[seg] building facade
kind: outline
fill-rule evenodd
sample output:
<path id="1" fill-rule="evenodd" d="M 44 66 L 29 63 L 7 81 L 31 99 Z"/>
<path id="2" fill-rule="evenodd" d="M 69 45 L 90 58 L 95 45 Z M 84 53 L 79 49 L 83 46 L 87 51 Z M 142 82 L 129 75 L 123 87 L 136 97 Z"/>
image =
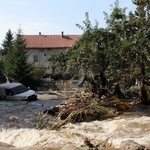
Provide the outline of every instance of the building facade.
<path id="1" fill-rule="evenodd" d="M 63 31 L 60 35 L 42 35 L 39 31 L 39 35 L 23 35 L 23 37 L 26 41 L 27 45 L 26 46 L 28 53 L 28 58 L 29 62 L 32 62 L 36 64 L 36 66 L 40 66 L 44 68 L 48 74 L 51 74 L 52 72 L 51 68 L 49 67 L 49 63 L 48 59 L 51 55 L 56 54 L 60 54 L 58 53 L 63 52 L 68 48 L 74 44 L 75 44 L 75 42 L 81 38 L 81 35 L 64 35 Z"/>

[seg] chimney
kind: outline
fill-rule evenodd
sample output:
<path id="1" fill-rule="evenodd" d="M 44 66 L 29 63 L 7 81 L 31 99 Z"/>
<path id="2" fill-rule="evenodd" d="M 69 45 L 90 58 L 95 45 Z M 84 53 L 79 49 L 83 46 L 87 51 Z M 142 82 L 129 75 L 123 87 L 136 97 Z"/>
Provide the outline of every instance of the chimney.
<path id="1" fill-rule="evenodd" d="M 39 35 L 41 35 L 41 32 L 39 32 Z"/>
<path id="2" fill-rule="evenodd" d="M 63 39 L 64 35 L 64 32 L 63 31 L 61 33 Z"/>

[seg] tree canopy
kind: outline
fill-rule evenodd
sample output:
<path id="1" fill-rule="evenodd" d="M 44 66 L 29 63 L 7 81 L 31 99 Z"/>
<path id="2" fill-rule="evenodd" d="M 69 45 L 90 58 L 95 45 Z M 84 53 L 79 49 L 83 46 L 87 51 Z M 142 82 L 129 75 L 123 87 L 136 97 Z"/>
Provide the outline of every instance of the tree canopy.
<path id="1" fill-rule="evenodd" d="M 112 11 L 110 14 L 104 13 L 107 25 L 106 28 L 98 28 L 98 22 L 93 26 L 90 21 L 88 11 L 85 15 L 85 19 L 83 22 L 83 26 L 78 24 L 77 25 L 80 29 L 84 31 L 82 36 L 72 47 L 68 48 L 66 52 L 56 56 L 52 56 L 49 60 L 51 61 L 51 66 L 56 68 L 56 66 L 60 69 L 56 71 L 59 72 L 59 71 L 63 74 L 79 75 L 83 74 L 93 78 L 94 79 L 99 76 L 100 83 L 96 82 L 103 87 L 108 86 L 116 82 L 120 83 L 123 86 L 131 86 L 134 82 L 136 78 L 140 77 L 144 77 L 145 75 L 149 75 L 149 50 L 150 46 L 149 41 L 150 39 L 149 34 L 150 29 L 149 25 L 150 1 L 148 0 L 134 0 L 133 2 L 137 7 L 135 12 L 130 11 L 127 15 L 126 8 L 119 8 L 119 1 L 117 0 L 112 7 Z"/>

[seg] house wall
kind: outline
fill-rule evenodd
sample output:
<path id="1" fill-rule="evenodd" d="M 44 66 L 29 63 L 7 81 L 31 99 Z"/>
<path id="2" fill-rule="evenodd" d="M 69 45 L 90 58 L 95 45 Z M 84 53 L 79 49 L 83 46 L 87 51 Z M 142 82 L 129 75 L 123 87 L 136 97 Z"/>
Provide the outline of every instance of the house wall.
<path id="1" fill-rule="evenodd" d="M 52 72 L 51 68 L 49 67 L 49 63 L 51 63 L 47 60 L 51 55 L 55 54 L 59 54 L 60 52 L 64 52 L 66 49 L 65 48 L 61 49 L 60 48 L 56 49 L 49 48 L 45 49 L 47 48 L 43 49 L 28 49 L 28 54 L 27 52 L 28 56 L 28 61 L 31 62 L 35 63 L 36 66 L 40 66 L 44 68 L 48 74 L 51 74 Z"/>

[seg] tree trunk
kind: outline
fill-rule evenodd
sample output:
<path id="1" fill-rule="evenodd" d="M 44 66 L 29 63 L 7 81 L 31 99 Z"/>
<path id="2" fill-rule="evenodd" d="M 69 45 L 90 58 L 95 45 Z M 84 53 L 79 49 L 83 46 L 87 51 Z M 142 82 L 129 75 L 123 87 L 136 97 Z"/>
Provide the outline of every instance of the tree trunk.
<path id="1" fill-rule="evenodd" d="M 99 88 L 97 92 L 98 92 L 98 98 L 101 98 L 103 96 L 101 95 L 106 95 L 107 91 L 106 90 L 106 86 L 107 82 L 106 78 L 104 74 L 105 73 L 101 71 L 100 73 L 101 85 L 102 86 L 100 90 Z"/>
<path id="2" fill-rule="evenodd" d="M 79 82 L 78 86 L 81 87 L 82 87 L 85 81 L 88 81 L 91 85 L 91 90 L 93 94 L 93 95 L 97 95 L 99 99 L 100 98 L 101 98 L 102 95 L 106 95 L 107 91 L 106 89 L 106 85 L 107 81 L 105 76 L 104 73 L 105 72 L 100 71 L 100 72 L 99 74 L 94 76 L 95 77 L 90 77 L 90 78 L 86 76 L 85 76 L 82 78 L 81 79 Z"/>

